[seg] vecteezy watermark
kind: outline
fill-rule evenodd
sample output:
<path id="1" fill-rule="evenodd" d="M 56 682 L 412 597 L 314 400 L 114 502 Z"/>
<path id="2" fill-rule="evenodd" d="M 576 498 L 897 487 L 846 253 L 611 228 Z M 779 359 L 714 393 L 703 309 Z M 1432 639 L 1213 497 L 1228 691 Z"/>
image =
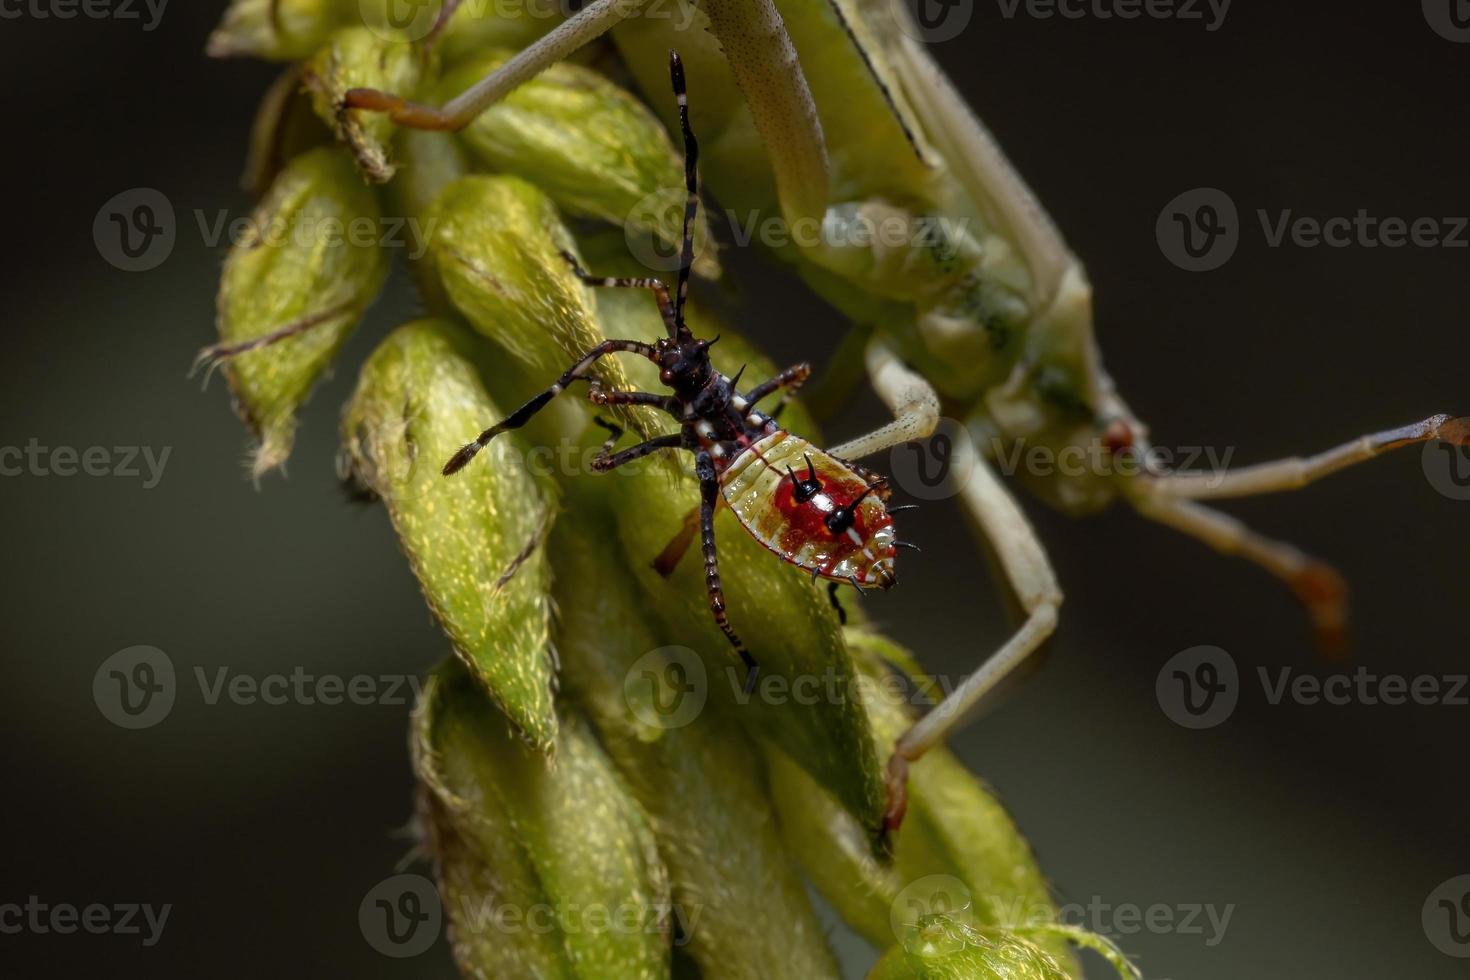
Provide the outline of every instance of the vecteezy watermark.
<path id="1" fill-rule="evenodd" d="M 1359 207 L 1354 213 L 1324 216 L 1299 215 L 1292 209 L 1255 209 L 1255 218 L 1267 248 L 1458 249 L 1470 248 L 1470 216 L 1429 216 L 1408 217 L 1377 215 Z M 1164 207 L 1156 221 L 1156 235 L 1161 251 L 1170 262 L 1187 271 L 1211 271 L 1224 265 L 1234 254 L 1246 227 L 1240 220 L 1234 200 L 1216 188 L 1197 188 L 1177 196 Z"/>
<path id="2" fill-rule="evenodd" d="M 0 478 L 49 477 L 69 478 L 79 476 L 142 479 L 142 489 L 151 490 L 159 485 L 173 447 L 125 446 L 110 447 L 97 445 L 80 448 L 73 446 L 43 446 L 37 437 L 32 437 L 25 446 L 0 446 Z"/>
<path id="3" fill-rule="evenodd" d="M 1005 923 L 1015 927 L 1056 923 L 1081 928 L 1114 939 L 1140 934 L 1199 936 L 1208 948 L 1222 943 L 1235 910 L 1235 904 L 1195 903 L 1117 903 L 1095 895 L 1085 902 L 1071 902 L 1058 906 L 1011 896 L 975 895 L 963 881 L 953 875 L 935 874 L 918 878 L 902 888 L 890 907 L 890 925 L 898 941 L 907 944 L 927 917 L 944 916 L 972 925 L 980 921 Z"/>
<path id="4" fill-rule="evenodd" d="M 417 43 L 432 33 L 448 0 L 359 0 L 360 11 L 364 24 L 388 39 Z M 578 12 L 584 4 L 578 0 L 463 0 L 454 18 L 463 22 L 493 20 L 498 22 L 563 21 Z M 688 0 L 623 0 L 619 5 L 623 18 L 670 21 L 674 31 L 684 31 L 692 25 L 696 6 Z"/>
<path id="5" fill-rule="evenodd" d="M 708 697 L 708 676 L 702 659 L 694 650 L 680 646 L 666 646 L 646 653 L 634 662 L 625 676 L 623 687 L 625 703 L 635 718 L 647 727 L 655 729 L 678 729 L 694 721 L 702 712 Z"/>
<path id="6" fill-rule="evenodd" d="M 1442 495 L 1453 500 L 1462 501 L 1470 500 L 1470 449 L 1438 440 L 1425 442 L 1422 450 L 1421 463 L 1426 477 L 1431 485 Z"/>
<path id="7" fill-rule="evenodd" d="M 1427 897 L 1422 907 L 1421 920 L 1426 937 L 1441 952 L 1448 956 L 1459 958 L 1470 958 L 1470 873 L 1451 878 L 1437 886 Z"/>
<path id="8" fill-rule="evenodd" d="M 234 216 L 226 209 L 207 210 L 195 208 L 192 213 L 199 240 L 206 248 L 232 247 L 377 248 L 403 250 L 410 259 L 418 260 L 427 252 L 434 227 L 434 218 L 364 215 L 352 218 L 309 216 L 298 211 L 274 212 L 262 221 L 260 215 Z M 134 188 L 115 195 L 98 210 L 93 223 L 93 240 L 104 261 L 125 272 L 145 272 L 158 268 L 173 254 L 180 232 L 175 209 L 168 196 L 153 188 Z"/>
<path id="9" fill-rule="evenodd" d="M 788 220 L 784 215 L 753 209 L 741 213 L 733 209 L 705 211 L 707 225 L 712 228 L 721 223 L 726 227 L 721 238 L 740 248 L 756 243 L 771 249 L 789 248 L 843 250 L 941 250 L 966 237 L 970 219 L 934 214 L 915 215 L 892 208 L 843 206 L 831 208 L 823 217 Z M 662 187 L 644 196 L 630 210 L 624 221 L 625 240 L 632 255 L 644 266 L 655 272 L 672 272 L 680 267 L 682 242 L 675 237 L 681 225 L 687 194 L 683 187 Z M 701 232 L 695 242 L 695 254 L 698 258 L 708 243 L 708 232 Z"/>
<path id="10" fill-rule="evenodd" d="M 1450 41 L 1458 43 L 1470 43 L 1470 5 L 1464 0 L 1421 0 L 1422 10 L 1427 23 L 1440 36 Z"/>
<path id="11" fill-rule="evenodd" d="M 1286 703 L 1304 706 L 1421 706 L 1470 707 L 1470 674 L 1431 675 L 1380 674 L 1362 665 L 1350 672 L 1334 672 L 1323 675 L 1303 673 L 1290 666 L 1277 668 L 1258 667 L 1255 676 L 1266 704 L 1274 707 Z M 1220 647 L 1198 646 L 1172 656 L 1156 677 L 1156 696 L 1165 715 L 1185 728 L 1200 729 L 1215 727 L 1228 719 L 1235 709 L 1244 690 L 1234 659 Z"/>
<path id="12" fill-rule="evenodd" d="M 441 933 L 443 914 L 438 891 L 433 882 L 420 874 L 404 873 L 387 878 L 368 891 L 359 905 L 358 916 L 359 927 L 366 941 L 378 952 L 393 958 L 407 958 L 419 955 L 431 947 Z"/>
<path id="13" fill-rule="evenodd" d="M 197 665 L 192 672 L 201 702 L 211 707 L 226 703 L 239 707 L 268 706 L 410 706 L 417 701 L 422 684 L 417 675 L 400 674 L 366 675 L 316 674 L 298 666 L 288 673 L 258 675 L 234 672 L 224 665 L 210 671 Z M 119 651 L 103 661 L 93 676 L 93 699 L 104 718 L 126 729 L 145 729 L 161 723 L 171 713 L 180 690 L 173 662 L 161 649 L 149 646 L 136 646 Z"/>
<path id="14" fill-rule="evenodd" d="M 171 255 L 176 243 L 177 229 L 174 209 L 171 202 L 162 192 L 152 188 L 134 188 L 119 193 L 103 204 L 94 218 L 93 237 L 100 255 L 109 263 L 122 271 L 133 272 L 149 271 L 158 267 Z"/>
<path id="15" fill-rule="evenodd" d="M 454 918 L 456 928 L 483 939 L 490 933 L 508 936 L 520 934 L 543 935 L 547 934 L 605 936 L 667 933 L 677 923 L 675 945 L 683 945 L 693 934 L 702 909 L 699 905 L 684 906 L 678 903 L 626 901 L 613 904 L 601 902 L 540 902 L 525 904 L 494 898 L 474 900 L 467 896 L 462 898 Z"/>
<path id="16" fill-rule="evenodd" d="M 974 16 L 975 0 L 888 0 L 890 16 L 898 29 L 918 41 L 933 44 L 946 42 L 959 36 L 969 24 Z"/>
<path id="17" fill-rule="evenodd" d="M 35 895 L 30 895 L 24 904 L 18 902 L 0 903 L 0 934 L 69 935 L 80 931 L 94 935 L 140 936 L 143 947 L 153 947 L 158 943 L 172 909 L 172 904 L 154 905 L 147 903 L 89 903 L 81 906 L 68 902 L 53 903 L 45 902 Z"/>
<path id="18" fill-rule="evenodd" d="M 941 500 L 962 493 L 972 478 L 979 458 L 985 458 L 997 472 L 1007 476 L 1026 476 L 1042 479 L 1094 479 L 1129 478 L 1167 472 L 1190 475 L 1191 479 L 1212 486 L 1225 478 L 1236 447 L 1187 446 L 1171 447 L 1153 445 L 1118 448 L 1103 434 L 1082 442 L 1061 446 L 1032 442 L 1025 438 L 1005 439 L 995 436 L 977 440 L 962 422 L 942 417 L 929 437 L 899 445 L 890 450 L 888 470 L 893 484 L 912 497 L 924 500 Z"/>
<path id="19" fill-rule="evenodd" d="M 1161 708 L 1170 719 L 1183 727 L 1194 729 L 1210 728 L 1220 724 L 1233 714 L 1240 695 L 1238 672 L 1233 658 L 1220 647 L 1201 645 L 1182 651 L 1169 659 L 1160 670 L 1156 679 L 1156 697 Z"/>
<path id="20" fill-rule="evenodd" d="M 912 677 L 890 674 L 878 679 L 830 666 L 820 673 L 785 675 L 769 670 L 761 672 L 753 689 L 746 691 L 747 676 L 745 669 L 730 662 L 713 674 L 713 682 L 727 685 L 729 693 L 720 696 L 740 706 L 755 702 L 768 705 L 875 704 L 924 708 L 940 704 L 955 687 L 958 679 L 939 675 Z M 712 691 L 712 677 L 699 653 L 686 647 L 669 645 L 646 653 L 631 665 L 623 681 L 625 703 L 634 717 L 649 728 L 674 729 L 690 724 L 701 714 Z"/>
<path id="21" fill-rule="evenodd" d="M 1165 257 L 1179 268 L 1196 272 L 1209 271 L 1220 267 L 1232 257 L 1240 241 L 1240 227 L 1237 209 L 1232 199 L 1224 192 L 1215 188 L 1203 187 L 1187 191 L 1175 197 L 1161 211 L 1156 222 L 1156 239 Z"/>
<path id="22" fill-rule="evenodd" d="M 79 18 L 96 20 L 141 21 L 143 32 L 151 32 L 158 27 L 169 0 L 0 0 L 0 20 L 34 19 L 39 20 L 71 20 Z"/>
<path id="23" fill-rule="evenodd" d="M 995 0 L 1003 18 L 1011 20 L 1021 16 L 1041 20 L 1056 18 L 1071 20 L 1165 20 L 1202 23 L 1206 32 L 1215 32 L 1223 25 L 1233 0 Z"/>

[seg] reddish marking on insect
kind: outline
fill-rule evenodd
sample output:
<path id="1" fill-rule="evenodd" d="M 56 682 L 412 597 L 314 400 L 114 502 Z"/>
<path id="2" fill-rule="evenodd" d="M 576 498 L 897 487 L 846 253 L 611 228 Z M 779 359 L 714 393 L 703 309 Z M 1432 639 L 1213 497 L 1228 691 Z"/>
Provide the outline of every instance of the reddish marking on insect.
<path id="1" fill-rule="evenodd" d="M 817 567 L 819 574 L 831 576 L 835 568 L 845 560 L 859 558 L 866 548 L 871 556 L 862 564 L 870 565 L 877 560 L 894 557 L 896 550 L 891 544 L 882 547 L 875 542 L 874 535 L 880 529 L 893 526 L 892 519 L 883 508 L 876 519 L 870 521 L 870 508 L 857 507 L 851 527 L 857 540 L 845 530 L 835 533 L 826 524 L 828 512 L 817 506 L 814 500 L 798 501 L 795 497 L 796 485 L 789 475 L 778 484 L 771 507 L 779 517 L 779 530 L 775 536 L 781 553 L 789 559 L 811 542 L 821 545 L 823 559 Z M 868 493 L 869 486 L 859 479 L 835 480 L 829 476 L 822 483 L 821 493 L 836 508 L 849 508 Z M 883 581 L 871 583 L 887 587 Z"/>

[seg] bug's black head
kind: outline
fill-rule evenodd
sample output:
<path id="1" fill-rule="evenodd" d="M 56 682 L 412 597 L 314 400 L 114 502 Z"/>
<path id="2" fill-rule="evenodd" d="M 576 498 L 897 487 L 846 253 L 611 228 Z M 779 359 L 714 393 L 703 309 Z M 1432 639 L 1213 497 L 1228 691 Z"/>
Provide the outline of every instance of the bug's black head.
<path id="1" fill-rule="evenodd" d="M 714 374 L 708 351 L 718 337 L 711 341 L 699 340 L 686 335 L 677 339 L 660 341 L 658 346 L 661 381 L 681 395 L 691 396 L 706 388 Z"/>

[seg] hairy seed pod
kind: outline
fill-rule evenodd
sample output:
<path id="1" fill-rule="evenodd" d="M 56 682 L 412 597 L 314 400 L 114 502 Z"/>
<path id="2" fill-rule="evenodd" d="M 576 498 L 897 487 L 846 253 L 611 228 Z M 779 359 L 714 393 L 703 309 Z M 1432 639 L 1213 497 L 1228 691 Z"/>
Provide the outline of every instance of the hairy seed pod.
<path id="1" fill-rule="evenodd" d="M 909 782 L 909 813 L 895 843 L 892 865 L 880 865 L 866 853 L 860 828 L 805 773 L 778 756 L 770 755 L 771 783 L 787 842 L 819 890 L 860 934 L 881 948 L 901 941 L 922 912 L 964 910 L 977 926 L 1004 927 L 1055 922 L 1056 910 L 1030 849 L 999 802 L 946 749 L 935 748 L 912 766 Z M 885 754 L 914 717 L 904 705 L 933 693 L 920 686 L 915 693 L 888 664 L 904 665 L 912 683 L 914 660 L 903 648 L 865 629 L 849 627 L 844 632 L 864 677 L 864 701 Z M 1080 969 L 1062 940 L 1042 943 L 1072 977 L 1081 977 Z"/>
<path id="2" fill-rule="evenodd" d="M 219 344 L 201 353 L 201 361 L 221 361 L 239 413 L 260 442 L 251 467 L 256 477 L 284 463 L 294 441 L 295 414 L 382 286 L 388 264 L 379 242 L 381 223 L 377 196 L 361 182 L 348 152 L 327 146 L 298 157 L 279 174 L 226 261 L 218 296 Z"/>
<path id="3" fill-rule="evenodd" d="M 455 958 L 464 975 L 481 978 L 534 977 L 550 980 L 660 980 L 670 975 L 671 905 L 668 879 L 647 820 L 584 720 L 572 714 L 562 720 L 554 766 L 507 733 L 504 721 L 488 708 L 481 689 L 458 662 L 450 661 L 429 680 L 414 718 L 414 763 L 422 786 L 420 810 L 435 854 Z"/>
<path id="4" fill-rule="evenodd" d="M 557 728 L 552 695 L 553 668 L 549 651 L 549 571 L 544 546 L 552 515 L 551 506 L 527 471 L 520 445 L 512 436 L 493 443 L 476 466 L 451 479 L 440 476 L 440 465 L 472 434 L 501 413 L 485 391 L 474 363 L 477 340 L 464 329 L 444 321 L 420 320 L 396 329 L 379 347 L 365 365 L 342 422 L 346 462 L 356 480 L 382 499 L 429 605 L 467 666 L 521 733 L 540 753 L 552 752 Z"/>
<path id="5" fill-rule="evenodd" d="M 666 260 L 658 271 L 669 272 L 677 268 L 685 200 L 683 160 L 657 118 L 638 99 L 587 67 L 561 62 L 527 82 L 477 117 L 460 135 L 475 157 L 490 168 L 531 180 L 567 212 L 627 226 L 628 235 L 652 234 L 656 239 L 655 257 Z M 439 86 L 446 99 L 503 64 L 510 52 L 489 50 L 452 68 Z M 702 212 L 696 225 L 696 270 L 713 277 L 719 272 Z"/>
<path id="6" fill-rule="evenodd" d="M 476 329 L 506 351 L 527 376 L 552 379 L 605 338 L 597 324 L 593 295 L 576 277 L 564 254 L 576 246 L 550 199 L 533 185 L 513 177 L 467 176 L 443 189 L 425 224 L 430 230 L 430 257 L 450 302 Z M 659 422 L 650 409 L 613 406 L 608 411 L 626 428 L 646 438 L 657 435 Z M 629 387 L 620 361 L 603 357 L 587 375 L 609 391 Z"/>
<path id="7" fill-rule="evenodd" d="M 405 34 L 354 26 L 339 31 L 307 62 L 302 81 L 311 94 L 313 106 L 321 119 L 336 132 L 338 138 L 351 149 L 364 176 L 373 183 L 385 183 L 396 173 L 390 158 L 389 147 L 395 127 L 385 114 L 342 107 L 346 91 L 363 86 L 414 95 L 424 70 L 424 59 L 415 51 Z"/>
<path id="8" fill-rule="evenodd" d="M 868 975 L 868 980 L 1067 980 L 1068 975 L 1050 955 L 1029 941 L 1001 930 L 977 930 L 941 915 L 925 916 L 908 943 L 891 948 Z"/>
<path id="9" fill-rule="evenodd" d="M 567 480 L 567 507 L 553 531 L 551 547 L 558 615 L 557 643 L 568 695 L 594 722 L 601 741 L 650 818 L 671 878 L 680 947 L 706 975 L 738 980 L 836 980 L 839 973 L 801 879 L 772 821 L 758 751 L 729 714 L 703 702 L 699 689 L 669 691 L 665 672 L 687 670 L 689 653 L 677 646 L 678 633 L 661 634 L 646 614 L 649 600 L 633 581 L 627 561 L 603 539 L 614 518 L 604 498 L 605 481 L 617 476 L 584 475 Z"/>

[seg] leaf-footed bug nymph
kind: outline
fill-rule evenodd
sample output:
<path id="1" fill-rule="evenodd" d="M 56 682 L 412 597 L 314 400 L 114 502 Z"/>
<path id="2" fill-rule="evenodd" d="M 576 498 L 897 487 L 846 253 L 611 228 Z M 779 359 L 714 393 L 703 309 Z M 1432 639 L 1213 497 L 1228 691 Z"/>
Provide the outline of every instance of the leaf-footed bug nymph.
<path id="1" fill-rule="evenodd" d="M 696 339 L 685 323 L 684 310 L 694 256 L 694 221 L 698 209 L 697 143 L 689 123 L 683 66 L 676 52 L 670 52 L 670 71 L 684 144 L 687 198 L 677 288 L 672 297 L 666 285 L 657 278 L 598 278 L 584 271 L 571 253 L 563 253 L 578 277 L 589 286 L 649 289 L 653 293 L 668 334 L 653 344 L 629 340 L 606 340 L 586 353 L 550 386 L 458 451 L 443 467 L 445 476 L 459 471 L 498 434 L 520 427 L 572 383 L 584 379 L 595 361 L 612 353 L 634 353 L 655 363 L 672 394 L 590 388 L 589 399 L 597 404 L 650 406 L 667 412 L 680 422 L 680 430 L 613 453 L 621 429 L 598 420 L 611 434 L 591 464 L 602 473 L 666 448 L 693 452 L 701 493 L 696 526 L 702 542 L 706 583 L 713 617 L 746 666 L 746 691 L 753 690 L 759 666 L 728 621 L 719 571 L 713 518 L 724 502 L 752 536 L 784 560 L 832 583 L 886 589 L 895 585 L 896 536 L 888 504 L 889 488 L 881 477 L 850 461 L 931 432 L 938 417 L 938 398 L 923 385 L 898 419 L 869 435 L 829 453 L 782 429 L 777 420 L 784 404 L 811 374 L 809 364 L 798 364 L 743 392 L 738 388 L 739 374 L 729 378 L 713 368 L 708 351 L 717 340 Z M 692 541 L 696 523 L 692 519 L 654 564 L 666 575 Z M 782 401 L 767 415 L 755 405 L 780 390 Z"/>

